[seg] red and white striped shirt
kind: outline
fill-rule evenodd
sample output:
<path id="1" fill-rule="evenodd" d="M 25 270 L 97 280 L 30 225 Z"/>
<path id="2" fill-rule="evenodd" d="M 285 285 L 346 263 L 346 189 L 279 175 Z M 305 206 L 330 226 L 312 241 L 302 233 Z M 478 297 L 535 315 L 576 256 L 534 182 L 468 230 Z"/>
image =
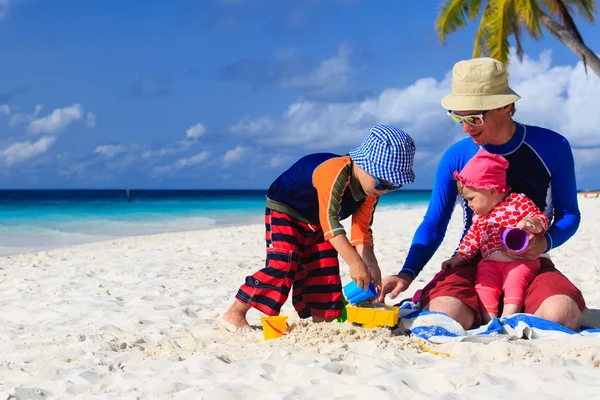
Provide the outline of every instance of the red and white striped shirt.
<path id="1" fill-rule="evenodd" d="M 457 253 L 470 261 L 476 254 L 480 251 L 484 260 L 488 258 L 494 253 L 506 251 L 501 242 L 501 235 L 504 230 L 509 227 L 515 227 L 519 221 L 526 217 L 536 218 L 542 222 L 545 231 L 548 226 L 548 218 L 526 195 L 519 193 L 511 193 L 500 202 L 496 206 L 491 212 L 483 216 L 474 213 L 472 224 L 460 244 Z"/>

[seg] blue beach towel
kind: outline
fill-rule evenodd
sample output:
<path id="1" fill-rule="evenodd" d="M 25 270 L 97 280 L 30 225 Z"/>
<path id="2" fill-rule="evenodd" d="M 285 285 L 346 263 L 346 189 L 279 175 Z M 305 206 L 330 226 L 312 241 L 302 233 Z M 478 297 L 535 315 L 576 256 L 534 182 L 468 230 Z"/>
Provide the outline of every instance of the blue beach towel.
<path id="1" fill-rule="evenodd" d="M 399 328 L 416 336 L 434 343 L 445 343 L 453 341 L 462 341 L 486 343 L 500 339 L 506 340 L 527 339 L 555 338 L 567 335 L 575 335 L 600 338 L 600 329 L 584 326 L 580 332 L 573 331 L 553 322 L 528 314 L 518 314 L 494 319 L 484 326 L 466 331 L 455 321 L 445 314 L 420 309 L 419 304 L 408 301 L 399 306 Z"/>

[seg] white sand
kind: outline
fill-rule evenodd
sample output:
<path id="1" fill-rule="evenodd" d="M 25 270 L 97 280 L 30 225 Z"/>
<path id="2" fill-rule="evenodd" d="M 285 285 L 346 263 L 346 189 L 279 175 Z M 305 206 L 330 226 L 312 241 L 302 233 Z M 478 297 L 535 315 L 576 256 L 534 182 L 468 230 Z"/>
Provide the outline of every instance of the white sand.
<path id="1" fill-rule="evenodd" d="M 450 354 L 450 358 L 425 352 L 406 337 L 392 336 L 387 329 L 366 330 L 346 324 L 313 324 L 298 320 L 289 301 L 282 312 L 299 325 L 288 337 L 264 342 L 261 331 L 235 336 L 219 326 L 217 317 L 227 309 L 244 277 L 264 265 L 264 226 L 250 226 L 129 238 L 38 253 L 0 258 L 0 355 L 0 398 L 69 398 L 126 399 L 145 398 L 234 399 L 329 399 L 333 398 L 412 399 L 499 399 L 598 398 L 600 391 L 600 339 L 574 338 L 512 342 L 498 341 L 488 345 L 464 343 L 430 347 Z M 579 199 L 584 219 L 577 235 L 566 245 L 552 252 L 556 263 L 583 291 L 590 308 L 600 308 L 600 247 L 600 199 Z M 396 273 L 405 257 L 413 234 L 425 209 L 378 212 L 374 228 L 379 259 L 384 273 Z M 440 264 L 453 250 L 460 232 L 460 215 L 455 214 L 444 245 L 407 294 L 407 298 L 437 272 Z M 250 311 L 250 324 L 259 325 L 259 312 Z M 343 282 L 349 281 L 347 267 L 343 266 Z"/>

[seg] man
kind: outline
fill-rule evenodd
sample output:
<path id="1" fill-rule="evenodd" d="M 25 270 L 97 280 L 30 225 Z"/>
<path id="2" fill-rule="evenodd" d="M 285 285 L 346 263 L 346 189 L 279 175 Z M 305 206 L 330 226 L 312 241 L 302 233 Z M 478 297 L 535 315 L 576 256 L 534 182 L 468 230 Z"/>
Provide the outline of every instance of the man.
<path id="1" fill-rule="evenodd" d="M 571 282 L 556 269 L 546 252 L 565 243 L 577 230 L 580 220 L 577 198 L 573 155 L 568 141 L 557 133 L 540 127 L 523 125 L 513 121 L 515 102 L 521 98 L 508 86 L 508 75 L 505 65 L 491 57 L 457 62 L 453 68 L 452 92 L 443 98 L 441 103 L 452 120 L 461 124 L 468 137 L 451 146 L 444 154 L 438 166 L 431 198 L 425 217 L 416 232 L 404 265 L 399 274 L 384 278 L 380 302 L 389 293 L 392 300 L 407 288 L 437 250 L 443 239 L 458 195 L 456 183 L 452 177 L 454 171 L 460 171 L 480 148 L 505 157 L 510 163 L 507 173 L 507 183 L 515 192 L 527 195 L 554 222 L 544 236 L 531 235 L 529 247 L 520 254 L 510 253 L 513 258 L 534 259 L 540 257 L 541 270 L 529 287 L 524 300 L 525 312 L 553 321 L 574 330 L 579 328 L 585 304 L 582 294 Z M 478 257 L 468 265 L 447 270 L 423 288 L 421 301 L 425 309 L 446 313 L 467 329 L 480 324 L 481 317 L 474 285 Z M 463 235 L 471 224 L 472 211 L 468 208 L 465 199 L 461 198 L 465 223 Z"/>

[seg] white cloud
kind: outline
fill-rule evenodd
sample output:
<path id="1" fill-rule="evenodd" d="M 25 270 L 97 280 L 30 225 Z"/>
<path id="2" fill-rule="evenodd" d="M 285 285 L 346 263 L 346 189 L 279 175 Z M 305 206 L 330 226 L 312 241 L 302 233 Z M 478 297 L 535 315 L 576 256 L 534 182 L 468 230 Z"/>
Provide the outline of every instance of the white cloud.
<path id="1" fill-rule="evenodd" d="M 447 142 L 453 138 L 455 131 L 448 128 L 448 120 L 440 105 L 440 99 L 449 91 L 450 83 L 447 79 L 439 82 L 432 78 L 423 78 L 405 88 L 395 88 L 385 89 L 378 97 L 352 103 L 326 103 L 303 101 L 291 104 L 278 120 L 261 117 L 256 119 L 244 118 L 230 128 L 231 132 L 242 134 L 253 134 L 260 131 L 267 134 L 259 135 L 245 135 L 264 144 L 271 143 L 289 148 L 299 146 L 314 150 L 325 150 L 333 147 L 356 146 L 374 123 L 385 123 L 395 125 L 411 134 L 415 140 L 419 137 L 421 144 Z"/>
<path id="2" fill-rule="evenodd" d="M 2 105 L 0 105 L 0 112 L 1 112 L 7 115 L 7 116 L 10 115 L 10 107 L 6 104 Z"/>
<path id="3" fill-rule="evenodd" d="M 309 87 L 319 88 L 321 92 L 326 93 L 334 91 L 345 86 L 352 71 L 349 61 L 350 51 L 350 46 L 346 43 L 342 43 L 339 47 L 336 55 L 321 62 L 319 66 L 312 71 L 305 74 L 296 75 L 283 80 L 280 83 L 282 87 L 287 88 L 311 88 Z"/>
<path id="4" fill-rule="evenodd" d="M 56 139 L 55 137 L 45 136 L 34 142 L 29 141 L 13 143 L 8 147 L 0 152 L 0 153 L 8 165 L 12 165 L 29 159 L 46 152 L 52 146 Z"/>
<path id="5" fill-rule="evenodd" d="M 102 146 L 97 146 L 95 150 L 95 153 L 100 154 L 108 158 L 112 158 L 121 153 L 125 152 L 126 150 L 123 146 L 119 145 L 100 145 Z"/>
<path id="6" fill-rule="evenodd" d="M 141 155 L 145 159 L 156 158 L 160 158 L 164 156 L 169 155 L 181 153 L 191 148 L 197 143 L 197 139 L 206 133 L 206 129 L 202 123 L 198 123 L 185 130 L 186 138 L 182 140 L 176 141 L 174 147 L 168 147 L 156 150 L 150 150 L 146 151 Z"/>
<path id="7" fill-rule="evenodd" d="M 177 146 L 172 150 L 175 150 L 175 152 L 182 152 L 192 147 L 197 143 L 197 139 L 190 139 L 186 138 L 186 139 L 175 142 L 175 146 Z"/>
<path id="8" fill-rule="evenodd" d="M 234 149 L 227 151 L 223 157 L 223 161 L 225 164 L 229 164 L 241 161 L 247 153 L 248 149 L 242 146 L 236 146 Z"/>
<path id="9" fill-rule="evenodd" d="M 600 94 L 600 78 L 592 72 L 586 77 L 581 61 L 574 66 L 551 66 L 551 52 L 543 52 L 538 60 L 525 58 L 523 64 L 516 63 L 510 67 L 511 77 L 511 83 L 516 91 L 522 98 L 517 104 L 517 119 L 531 124 L 543 126 L 554 130 L 564 135 L 574 147 L 600 147 L 600 137 L 598 129 L 600 125 L 600 114 L 598 110 L 598 101 Z"/>
<path id="10" fill-rule="evenodd" d="M 42 105 L 36 105 L 33 113 L 31 114 L 20 113 L 14 114 L 11 118 L 9 122 L 9 126 L 14 127 L 18 125 L 23 123 L 27 123 L 33 121 L 38 116 L 41 111 L 43 107 Z"/>
<path id="11" fill-rule="evenodd" d="M 153 150 L 149 150 L 142 153 L 142 158 L 146 159 L 155 158 L 159 158 L 167 155 L 174 154 L 178 152 L 178 149 L 174 148 L 162 148 L 164 149 Z"/>
<path id="12" fill-rule="evenodd" d="M 74 121 L 82 120 L 84 111 L 82 106 L 79 104 L 73 104 L 73 105 L 60 109 L 55 109 L 47 116 L 31 121 L 28 127 L 28 131 L 33 134 L 48 133 L 56 133 L 63 130 Z"/>
<path id="13" fill-rule="evenodd" d="M 289 150 L 301 148 L 307 151 L 318 151 L 339 148 L 350 149 L 358 144 L 373 124 L 384 123 L 394 125 L 410 134 L 415 140 L 418 151 L 430 160 L 437 160 L 442 152 L 451 144 L 463 137 L 462 130 L 449 120 L 440 104 L 441 98 L 451 91 L 451 64 L 444 78 L 438 79 L 424 77 L 405 87 L 387 88 L 374 97 L 361 101 L 346 103 L 331 103 L 299 101 L 290 105 L 279 118 L 264 116 L 253 118 L 245 117 L 230 127 L 230 131 L 260 146 L 276 146 Z M 587 78 L 581 61 L 575 65 L 553 66 L 550 52 L 544 52 L 537 58 L 525 57 L 522 64 L 515 60 L 509 66 L 511 86 L 523 97 L 517 104 L 516 120 L 523 123 L 543 126 L 556 131 L 565 136 L 574 148 L 600 148 L 598 100 L 600 93 L 600 78 L 591 72 Z M 586 165 L 582 165 L 576 150 L 576 160 L 581 176 L 591 161 L 596 168 L 600 167 L 600 157 L 588 156 Z M 418 170 L 425 171 L 427 176 L 431 176 L 431 162 L 426 169 L 422 163 L 416 165 L 417 175 L 421 175 Z M 592 154 L 600 154 L 599 149 Z"/>
<path id="14" fill-rule="evenodd" d="M 186 138 L 191 139 L 195 139 L 203 135 L 206 131 L 206 129 L 202 123 L 197 123 L 186 130 Z"/>
<path id="15" fill-rule="evenodd" d="M 268 133 L 274 129 L 276 123 L 272 119 L 268 117 L 262 117 L 254 118 L 246 117 L 241 120 L 235 125 L 230 127 L 230 132 L 243 132 L 252 134 L 259 133 Z"/>
<path id="16" fill-rule="evenodd" d="M 179 159 L 175 164 L 175 167 L 179 169 L 195 165 L 200 163 L 208 159 L 211 153 L 207 151 L 205 151 L 188 158 Z"/>
<path id="17" fill-rule="evenodd" d="M 205 161 L 210 157 L 211 153 L 207 151 L 204 151 L 193 156 L 186 158 L 179 159 L 175 163 L 171 165 L 159 166 L 154 168 L 153 171 L 156 174 L 162 174 L 170 172 L 174 170 L 178 170 L 199 164 Z"/>
<path id="18" fill-rule="evenodd" d="M 92 112 L 88 112 L 86 116 L 86 126 L 90 128 L 92 128 L 96 127 L 97 122 L 96 121 L 96 114 Z"/>

